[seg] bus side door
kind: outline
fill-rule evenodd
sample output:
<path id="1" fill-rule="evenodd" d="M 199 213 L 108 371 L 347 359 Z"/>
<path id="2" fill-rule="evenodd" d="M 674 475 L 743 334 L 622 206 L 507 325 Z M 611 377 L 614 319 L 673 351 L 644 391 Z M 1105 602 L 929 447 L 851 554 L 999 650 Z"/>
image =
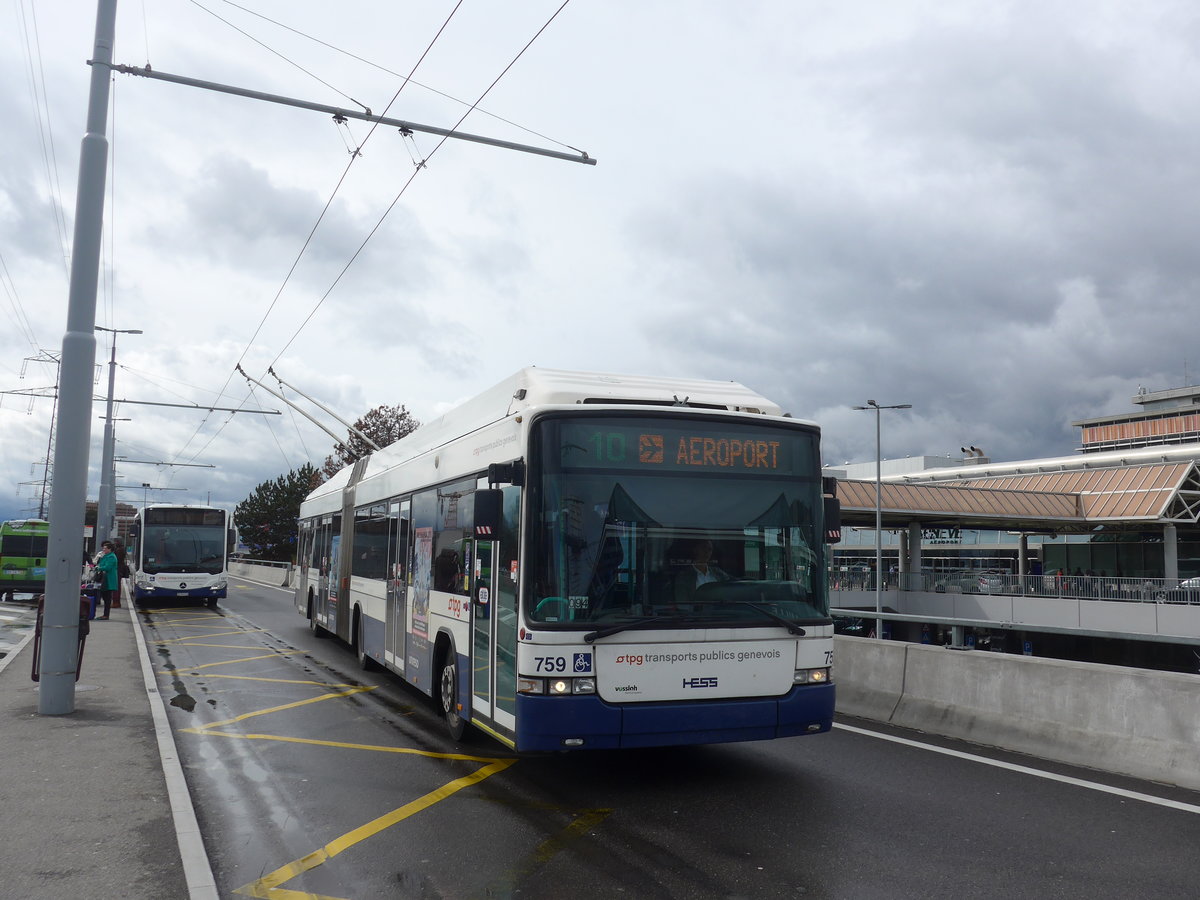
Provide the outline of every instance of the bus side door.
<path id="1" fill-rule="evenodd" d="M 405 673 L 408 629 L 407 617 L 408 591 L 410 583 L 411 541 L 412 537 L 410 500 L 406 499 L 398 502 L 394 501 L 389 505 L 389 570 L 388 574 L 385 649 L 385 661 L 401 674 Z"/>

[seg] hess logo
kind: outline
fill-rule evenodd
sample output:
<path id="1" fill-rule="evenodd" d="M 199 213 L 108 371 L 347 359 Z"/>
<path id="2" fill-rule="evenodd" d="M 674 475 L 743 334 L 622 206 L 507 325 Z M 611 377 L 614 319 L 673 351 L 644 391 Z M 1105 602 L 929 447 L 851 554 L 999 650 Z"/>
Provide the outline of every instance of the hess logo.
<path id="1" fill-rule="evenodd" d="M 718 685 L 718 678 L 714 676 L 709 677 L 700 677 L 686 678 L 682 680 L 682 687 L 686 689 L 693 688 L 716 688 Z"/>

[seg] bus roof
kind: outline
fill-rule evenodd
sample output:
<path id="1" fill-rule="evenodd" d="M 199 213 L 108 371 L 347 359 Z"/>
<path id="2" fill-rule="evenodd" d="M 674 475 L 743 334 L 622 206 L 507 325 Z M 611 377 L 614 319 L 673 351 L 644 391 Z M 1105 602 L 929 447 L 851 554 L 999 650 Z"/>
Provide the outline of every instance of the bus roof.
<path id="1" fill-rule="evenodd" d="M 371 455 L 362 474 L 364 480 L 379 471 L 399 464 L 509 416 L 536 407 L 579 404 L 592 405 L 686 407 L 775 416 L 784 414 L 778 405 L 739 383 L 672 377 L 628 375 L 525 367 L 498 384 L 423 425 L 407 436 Z M 350 464 L 332 476 L 309 495 L 311 499 L 341 490 L 348 483 L 355 466 Z"/>
<path id="2" fill-rule="evenodd" d="M 0 527 L 5 531 L 11 531 L 27 529 L 35 529 L 48 528 L 49 524 L 47 520 L 37 519 L 22 519 L 18 520 L 10 520 L 0 523 Z"/>

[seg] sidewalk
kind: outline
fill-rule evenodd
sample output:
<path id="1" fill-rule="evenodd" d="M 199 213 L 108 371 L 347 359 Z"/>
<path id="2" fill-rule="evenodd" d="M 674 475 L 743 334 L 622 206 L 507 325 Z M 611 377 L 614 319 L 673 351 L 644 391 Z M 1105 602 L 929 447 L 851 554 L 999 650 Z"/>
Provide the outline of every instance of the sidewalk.
<path id="1" fill-rule="evenodd" d="M 18 898 L 95 897 L 149 899 L 216 897 L 159 695 L 146 689 L 150 670 L 140 647 L 141 633 L 129 608 L 113 609 L 110 621 L 93 620 L 83 656 L 82 673 L 75 687 L 75 711 L 63 716 L 39 715 L 37 685 L 29 678 L 34 646 L 29 642 L 0 661 L 0 896 Z M 2 613 L 19 607 L 15 604 L 0 604 Z M 160 740 L 165 732 L 165 751 L 160 751 Z"/>

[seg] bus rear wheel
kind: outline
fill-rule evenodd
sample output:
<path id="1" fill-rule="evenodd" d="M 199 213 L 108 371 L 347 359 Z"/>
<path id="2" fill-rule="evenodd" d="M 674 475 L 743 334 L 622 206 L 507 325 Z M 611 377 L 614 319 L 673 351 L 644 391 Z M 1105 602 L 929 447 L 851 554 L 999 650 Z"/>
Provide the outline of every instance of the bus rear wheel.
<path id="1" fill-rule="evenodd" d="M 355 639 L 354 648 L 360 669 L 364 671 L 372 671 L 376 669 L 377 665 L 374 659 L 368 655 L 365 648 L 364 631 L 362 616 L 358 615 L 356 618 Z"/>
<path id="2" fill-rule="evenodd" d="M 308 624 L 313 635 L 318 638 L 324 638 L 329 634 L 317 621 L 314 609 L 312 596 L 310 594 L 307 610 Z"/>
<path id="3" fill-rule="evenodd" d="M 439 678 L 441 707 L 450 736 L 455 741 L 461 740 L 465 732 L 466 724 L 465 720 L 458 709 L 457 702 L 458 692 L 457 688 L 458 674 L 452 647 L 443 664 Z"/>

